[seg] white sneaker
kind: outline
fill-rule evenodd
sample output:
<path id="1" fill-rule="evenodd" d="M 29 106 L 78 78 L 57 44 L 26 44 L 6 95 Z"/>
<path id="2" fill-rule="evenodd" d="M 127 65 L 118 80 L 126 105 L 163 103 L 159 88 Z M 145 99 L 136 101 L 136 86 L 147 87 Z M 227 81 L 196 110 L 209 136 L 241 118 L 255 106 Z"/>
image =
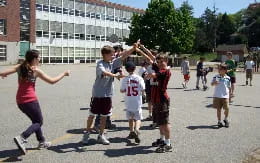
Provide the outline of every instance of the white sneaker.
<path id="1" fill-rule="evenodd" d="M 87 132 L 84 132 L 83 139 L 82 137 L 81 143 L 85 145 L 88 145 L 89 141 L 89 135 L 91 135 Z"/>
<path id="2" fill-rule="evenodd" d="M 98 135 L 97 141 L 99 142 L 97 143 L 100 143 L 104 145 L 109 145 L 110 143 L 108 139 L 107 141 L 107 137 L 106 139 L 105 135 Z"/>
<path id="3" fill-rule="evenodd" d="M 39 143 L 38 148 L 39 149 L 49 148 L 52 144 L 53 143 L 49 142 L 44 141 L 44 142 Z"/>
<path id="4" fill-rule="evenodd" d="M 27 140 L 25 139 L 20 135 L 18 137 L 17 135 L 14 139 L 14 141 L 19 149 L 21 150 L 24 155 L 25 155 L 27 151 L 26 150 L 25 144 L 27 143 Z"/>

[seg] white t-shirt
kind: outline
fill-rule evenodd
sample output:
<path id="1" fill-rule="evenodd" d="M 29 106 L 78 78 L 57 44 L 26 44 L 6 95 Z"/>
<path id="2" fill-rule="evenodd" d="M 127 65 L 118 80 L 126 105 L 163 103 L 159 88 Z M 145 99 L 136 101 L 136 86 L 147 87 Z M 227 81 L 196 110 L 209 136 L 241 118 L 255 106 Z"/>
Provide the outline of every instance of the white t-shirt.
<path id="1" fill-rule="evenodd" d="M 140 74 L 138 75 L 142 77 L 142 75 L 146 72 L 147 72 L 146 68 L 145 67 L 141 67 L 139 70 L 138 74 Z"/>
<path id="2" fill-rule="evenodd" d="M 253 69 L 254 65 L 255 65 L 254 61 L 246 61 L 245 63 L 246 69 Z"/>
<path id="3" fill-rule="evenodd" d="M 231 84 L 230 77 L 226 75 L 223 77 L 218 74 L 219 75 L 214 76 L 212 82 L 218 81 L 220 83 L 216 85 L 215 84 L 215 88 L 213 97 L 222 98 L 229 98 L 229 89 L 231 86 Z"/>
<path id="4" fill-rule="evenodd" d="M 145 84 L 143 78 L 135 74 L 131 75 L 130 75 L 124 78 L 122 81 L 120 90 L 125 91 L 125 102 L 126 110 L 129 111 L 138 111 L 141 109 L 142 105 L 142 91 L 146 90 L 145 89 Z"/>

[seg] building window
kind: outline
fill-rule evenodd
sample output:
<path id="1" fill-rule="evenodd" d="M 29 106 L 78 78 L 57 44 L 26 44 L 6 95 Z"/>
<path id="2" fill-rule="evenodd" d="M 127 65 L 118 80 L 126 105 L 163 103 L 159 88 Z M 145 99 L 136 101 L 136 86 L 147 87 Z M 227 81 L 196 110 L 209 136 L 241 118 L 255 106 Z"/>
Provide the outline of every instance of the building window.
<path id="1" fill-rule="evenodd" d="M 0 35 L 6 35 L 6 20 L 4 19 L 0 19 Z"/>
<path id="2" fill-rule="evenodd" d="M 43 11 L 44 11 L 48 12 L 49 10 L 49 6 L 45 5 L 43 5 Z"/>
<path id="3" fill-rule="evenodd" d="M 80 16 L 80 11 L 76 10 L 75 11 L 75 16 Z"/>
<path id="4" fill-rule="evenodd" d="M 69 13 L 69 15 L 74 16 L 74 10 L 70 10 Z"/>
<path id="5" fill-rule="evenodd" d="M 43 11 L 43 5 L 41 4 L 36 4 L 36 10 L 41 11 Z"/>
<path id="6" fill-rule="evenodd" d="M 68 15 L 68 9 L 67 8 L 63 8 L 63 13 L 64 15 Z"/>
<path id="7" fill-rule="evenodd" d="M 0 0 L 0 6 L 6 6 L 7 3 L 6 0 Z"/>
<path id="8" fill-rule="evenodd" d="M 52 6 L 50 8 L 50 12 L 56 13 L 55 12 L 56 8 Z"/>
<path id="9" fill-rule="evenodd" d="M 56 7 L 56 13 L 57 13 L 61 14 L 62 12 L 62 8 L 58 7 Z"/>
<path id="10" fill-rule="evenodd" d="M 43 31 L 36 31 L 36 37 L 42 37 L 43 35 Z"/>
<path id="11" fill-rule="evenodd" d="M 0 45 L 0 61 L 6 61 L 7 59 L 7 50 L 6 45 Z"/>

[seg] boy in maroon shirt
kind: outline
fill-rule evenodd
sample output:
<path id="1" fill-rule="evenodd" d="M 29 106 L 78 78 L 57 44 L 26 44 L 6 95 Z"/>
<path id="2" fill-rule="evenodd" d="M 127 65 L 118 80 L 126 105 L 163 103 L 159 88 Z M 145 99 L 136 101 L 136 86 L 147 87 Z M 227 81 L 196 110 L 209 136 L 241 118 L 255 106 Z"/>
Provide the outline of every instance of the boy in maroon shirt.
<path id="1" fill-rule="evenodd" d="M 164 152 L 168 152 L 172 151 L 172 147 L 170 141 L 170 135 L 169 114 L 169 109 L 170 99 L 167 93 L 167 86 L 170 79 L 171 75 L 170 69 L 167 68 L 168 58 L 166 54 L 161 53 L 156 56 L 156 61 L 154 62 L 151 58 L 151 57 L 147 55 L 137 48 L 136 51 L 139 53 L 149 61 L 152 65 L 155 72 L 155 73 L 148 74 L 148 77 L 155 79 L 157 83 L 156 85 L 152 87 L 151 94 L 151 99 L 153 107 L 154 113 L 154 118 L 155 122 L 159 125 L 160 133 L 160 139 L 157 139 L 153 144 L 152 142 L 152 146 L 157 147 L 156 152 L 162 153 Z"/>

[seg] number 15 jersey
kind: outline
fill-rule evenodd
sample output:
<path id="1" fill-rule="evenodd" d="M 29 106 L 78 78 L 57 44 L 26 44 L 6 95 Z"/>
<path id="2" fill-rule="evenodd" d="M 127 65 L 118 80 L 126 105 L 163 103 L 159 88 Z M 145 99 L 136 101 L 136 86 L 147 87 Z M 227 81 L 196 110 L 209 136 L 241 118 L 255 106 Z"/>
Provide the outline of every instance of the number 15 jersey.
<path id="1" fill-rule="evenodd" d="M 125 102 L 126 110 L 129 111 L 134 111 L 132 112 L 138 111 L 141 109 L 142 105 L 142 91 L 146 90 L 145 89 L 145 84 L 143 78 L 135 74 L 133 74 L 124 78 L 122 81 L 120 90 L 123 91 L 125 91 Z"/>

